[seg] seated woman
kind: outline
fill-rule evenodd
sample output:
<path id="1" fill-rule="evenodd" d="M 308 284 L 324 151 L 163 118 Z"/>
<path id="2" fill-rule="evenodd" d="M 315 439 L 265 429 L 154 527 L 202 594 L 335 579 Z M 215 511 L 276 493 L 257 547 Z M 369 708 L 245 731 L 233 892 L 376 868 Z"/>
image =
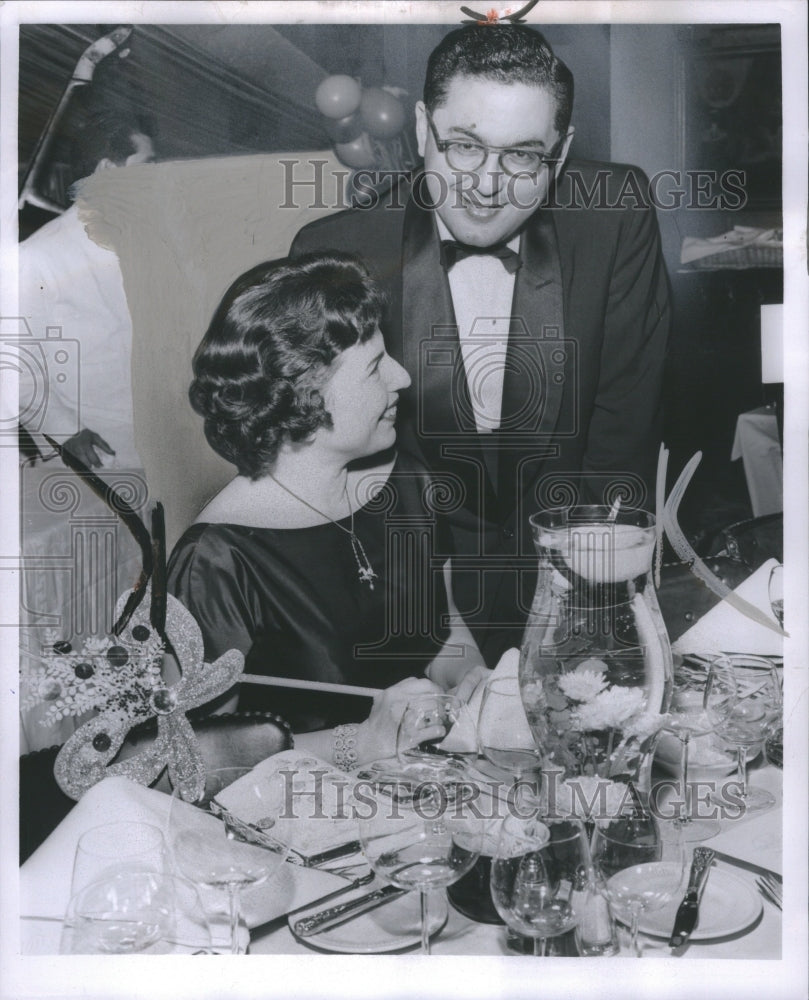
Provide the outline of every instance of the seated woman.
<path id="1" fill-rule="evenodd" d="M 393 451 L 398 396 L 409 384 L 408 374 L 386 352 L 379 326 L 383 303 L 363 264 L 348 255 L 323 253 L 258 266 L 239 278 L 225 294 L 195 355 L 189 400 L 203 419 L 208 444 L 237 468 L 239 474 L 209 503 L 176 545 L 169 564 L 169 588 L 190 610 L 202 629 L 207 660 L 235 647 L 246 654 L 245 672 L 384 689 L 405 678 L 425 677 L 445 689 L 454 688 L 481 659 L 473 640 L 454 608 L 448 589 L 448 547 L 433 503 L 436 485 L 415 458 Z M 243 689 L 239 707 L 267 707 L 285 717 L 297 732 L 319 729 L 357 716 L 357 709 L 336 695 L 274 687 Z"/>

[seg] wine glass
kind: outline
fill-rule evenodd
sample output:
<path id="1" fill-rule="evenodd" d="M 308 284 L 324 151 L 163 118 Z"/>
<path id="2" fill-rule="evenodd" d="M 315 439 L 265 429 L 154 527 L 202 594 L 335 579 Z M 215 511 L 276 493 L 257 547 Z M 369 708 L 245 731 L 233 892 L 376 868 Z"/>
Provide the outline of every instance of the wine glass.
<path id="1" fill-rule="evenodd" d="M 388 780 L 378 786 L 372 814 L 359 820 L 359 835 L 366 860 L 382 879 L 402 889 L 419 891 L 421 908 L 421 954 L 430 955 L 429 908 L 429 895 L 452 884 L 474 867 L 482 848 L 484 827 L 482 820 L 473 813 L 466 815 L 463 810 L 448 809 L 445 791 L 437 779 L 433 778 L 414 789 L 408 783 L 393 790 Z"/>
<path id="2" fill-rule="evenodd" d="M 701 665 L 692 665 L 683 660 L 676 666 L 673 677 L 673 691 L 665 729 L 680 740 L 680 765 L 682 793 L 679 815 L 673 823 L 687 842 L 697 842 L 711 838 L 720 832 L 721 824 L 715 820 L 703 819 L 696 825 L 691 814 L 693 807 L 690 800 L 688 774 L 690 742 L 692 738 L 709 735 L 726 720 L 732 709 L 737 695 L 735 675 L 729 665 L 719 660 L 712 661 L 706 669 Z"/>
<path id="3" fill-rule="evenodd" d="M 772 611 L 780 626 L 783 628 L 784 615 L 783 612 L 783 565 L 777 564 L 771 570 L 768 583 L 768 594 Z"/>
<path id="4" fill-rule="evenodd" d="M 643 956 L 638 941 L 639 920 L 641 912 L 660 909 L 683 889 L 687 870 L 683 838 L 679 837 L 663 842 L 654 816 L 637 802 L 631 815 L 621 816 L 608 822 L 597 822 L 593 832 L 592 847 L 593 864 L 604 880 L 605 892 L 616 917 L 629 925 L 632 950 L 637 957 Z"/>
<path id="5" fill-rule="evenodd" d="M 71 895 L 75 894 L 84 887 L 106 876 L 118 875 L 127 872 L 164 872 L 166 868 L 166 846 L 163 834 L 159 827 L 147 823 L 121 821 L 100 825 L 86 830 L 79 839 L 76 850 L 71 880 Z"/>
<path id="6" fill-rule="evenodd" d="M 528 723 L 522 700 L 517 676 L 491 678 L 485 685 L 482 697 L 477 726 L 479 751 L 493 765 L 512 774 L 515 789 L 527 773 L 535 773 L 541 764 L 541 755 Z"/>
<path id="7" fill-rule="evenodd" d="M 465 756 L 462 752 L 444 750 L 441 745 L 453 729 L 469 715 L 466 707 L 456 696 L 440 693 L 431 693 L 418 696 L 408 701 L 397 731 L 396 753 L 399 763 L 413 776 L 422 775 L 425 779 L 459 773 Z"/>
<path id="8" fill-rule="evenodd" d="M 246 887 L 265 882 L 286 856 L 286 846 L 272 840 L 270 831 L 281 810 L 278 790 L 273 784 L 254 779 L 250 768 L 224 768 L 207 771 L 203 796 L 192 805 L 183 801 L 175 789 L 169 814 L 170 841 L 175 867 L 179 873 L 196 884 L 226 891 L 228 898 L 231 952 L 237 954 L 242 951 L 239 931 L 241 923 L 241 891 Z M 250 829 L 238 821 L 238 801 L 248 802 L 251 813 L 259 802 L 265 815 L 261 822 L 261 847 L 253 841 Z M 226 808 L 219 800 L 228 790 Z M 230 787 L 239 781 L 238 789 Z"/>
<path id="9" fill-rule="evenodd" d="M 531 817 L 512 813 L 504 820 L 491 870 L 491 895 L 497 911 L 512 931 L 533 938 L 535 956 L 545 956 L 547 949 L 547 941 L 575 928 L 580 916 L 576 911 L 572 893 L 578 872 L 588 869 L 589 859 L 585 828 L 579 820 L 550 818 L 535 812 Z"/>
<path id="10" fill-rule="evenodd" d="M 60 949 L 61 954 L 189 954 L 210 952 L 212 948 L 210 928 L 195 886 L 186 880 L 162 873 L 130 871 L 109 876 L 83 886 L 70 900 L 64 921 Z"/>
<path id="11" fill-rule="evenodd" d="M 749 751 L 760 752 L 766 739 L 777 727 L 781 718 L 782 703 L 781 684 L 775 667 L 765 658 L 752 656 L 728 655 L 719 658 L 721 662 L 734 672 L 737 688 L 737 699 L 725 721 L 717 729 L 717 736 L 737 750 L 737 767 L 741 801 L 746 812 L 770 807 L 775 804 L 775 797 L 764 789 L 750 786 L 747 779 L 747 763 Z"/>

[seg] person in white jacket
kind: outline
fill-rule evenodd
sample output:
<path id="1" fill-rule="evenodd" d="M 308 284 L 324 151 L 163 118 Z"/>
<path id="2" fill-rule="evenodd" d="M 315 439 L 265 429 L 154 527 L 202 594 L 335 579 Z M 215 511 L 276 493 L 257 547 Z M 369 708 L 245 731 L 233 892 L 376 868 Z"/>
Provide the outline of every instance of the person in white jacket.
<path id="1" fill-rule="evenodd" d="M 131 374 L 132 325 L 117 254 L 95 243 L 88 234 L 75 204 L 31 235 L 19 246 L 20 314 L 28 323 L 34 343 L 47 346 L 37 378 L 33 376 L 37 366 L 20 366 L 20 420 L 42 451 L 43 439 L 35 432 L 47 429 L 60 444 L 89 467 L 139 468 L 141 464 L 134 443 Z M 77 176 L 82 179 L 94 171 L 152 161 L 155 153 L 151 138 L 141 131 L 136 119 L 114 112 L 102 112 L 90 118 L 74 139 Z M 42 409 L 47 406 L 47 421 L 43 427 Z M 40 380 L 43 366 L 45 384 Z"/>

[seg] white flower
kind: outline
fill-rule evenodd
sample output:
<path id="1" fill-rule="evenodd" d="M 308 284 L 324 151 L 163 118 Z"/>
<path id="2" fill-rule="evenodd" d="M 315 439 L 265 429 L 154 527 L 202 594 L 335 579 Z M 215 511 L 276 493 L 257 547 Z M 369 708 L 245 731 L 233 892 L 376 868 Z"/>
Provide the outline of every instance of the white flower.
<path id="1" fill-rule="evenodd" d="M 614 686 L 598 694 L 592 701 L 578 706 L 573 714 L 577 728 L 584 730 L 598 730 L 621 727 L 624 723 L 642 710 L 644 701 L 644 692 L 642 687 L 625 687 Z"/>
<path id="2" fill-rule="evenodd" d="M 558 679 L 558 685 L 567 698 L 581 702 L 589 702 L 602 692 L 607 685 L 602 673 L 591 670 L 583 670 L 579 669 L 571 673 L 561 675 Z"/>

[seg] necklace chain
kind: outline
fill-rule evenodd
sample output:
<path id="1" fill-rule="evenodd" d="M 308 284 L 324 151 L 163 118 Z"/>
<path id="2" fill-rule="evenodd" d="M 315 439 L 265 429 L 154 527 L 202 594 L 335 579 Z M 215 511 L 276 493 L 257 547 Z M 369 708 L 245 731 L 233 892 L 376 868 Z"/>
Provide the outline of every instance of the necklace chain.
<path id="1" fill-rule="evenodd" d="M 349 536 L 354 557 L 357 564 L 360 582 L 368 584 L 370 590 L 374 589 L 374 580 L 377 576 L 367 555 L 361 541 L 354 531 L 354 512 L 351 506 L 347 490 L 347 482 L 344 486 L 344 493 L 350 516 L 350 529 L 346 528 L 338 522 L 303 498 L 275 477 L 272 473 L 268 473 L 269 477 L 284 491 L 315 513 L 324 518 Z"/>

